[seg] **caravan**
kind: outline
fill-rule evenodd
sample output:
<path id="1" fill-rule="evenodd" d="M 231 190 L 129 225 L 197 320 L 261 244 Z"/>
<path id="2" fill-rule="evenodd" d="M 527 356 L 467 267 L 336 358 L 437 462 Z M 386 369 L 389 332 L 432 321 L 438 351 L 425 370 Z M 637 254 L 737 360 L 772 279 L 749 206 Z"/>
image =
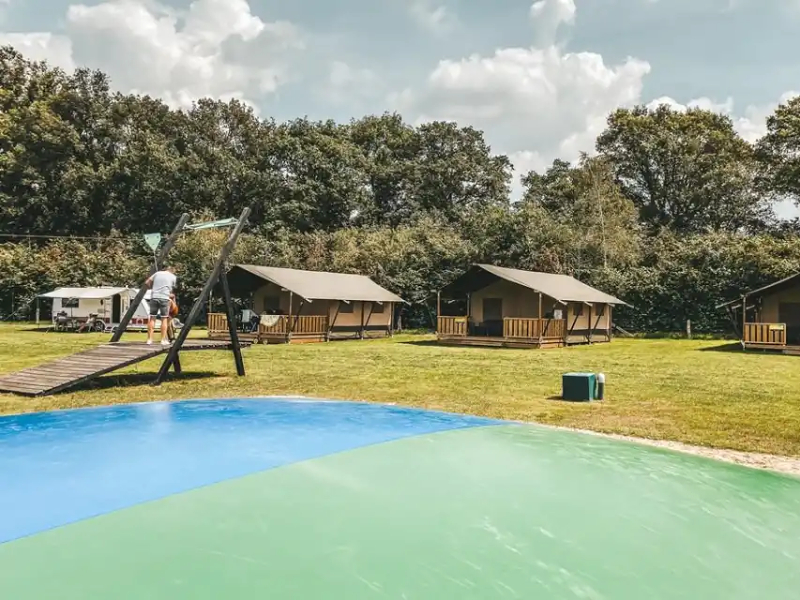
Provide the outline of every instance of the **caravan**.
<path id="1" fill-rule="evenodd" d="M 115 330 L 120 321 L 139 291 L 134 288 L 101 286 L 84 288 L 63 287 L 41 295 L 39 297 L 53 300 L 52 313 L 53 328 L 60 331 L 94 331 L 99 332 Z M 134 313 L 128 326 L 129 330 L 145 331 L 148 325 L 150 292 L 148 289 L 144 298 Z M 175 318 L 173 322 L 177 329 L 182 325 Z M 157 320 L 155 326 L 160 328 L 160 320 Z"/>

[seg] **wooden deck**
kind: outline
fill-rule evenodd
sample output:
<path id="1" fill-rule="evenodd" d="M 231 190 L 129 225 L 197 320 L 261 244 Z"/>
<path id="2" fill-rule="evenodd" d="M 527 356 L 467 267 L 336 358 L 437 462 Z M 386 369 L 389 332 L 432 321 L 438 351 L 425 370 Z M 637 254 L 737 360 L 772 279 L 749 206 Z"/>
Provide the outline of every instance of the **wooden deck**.
<path id="1" fill-rule="evenodd" d="M 780 353 L 788 355 L 800 355 L 800 345 L 789 345 L 765 344 L 746 342 L 745 341 L 744 346 L 745 351 L 759 351 L 776 353 Z"/>
<path id="2" fill-rule="evenodd" d="M 744 350 L 752 350 L 781 353 L 792 355 L 800 355 L 800 346 L 787 343 L 787 325 L 783 323 L 755 322 L 749 322 L 744 324 L 741 342 Z"/>
<path id="3" fill-rule="evenodd" d="M 525 349 L 538 348 L 554 348 L 561 347 L 565 344 L 563 338 L 533 339 L 526 339 L 520 338 L 516 339 L 500 337 L 484 336 L 456 336 L 438 335 L 437 340 L 441 345 L 496 347 Z"/>
<path id="4" fill-rule="evenodd" d="M 469 319 L 465 316 L 439 316 L 437 320 L 437 339 L 441 344 L 450 345 L 519 348 L 555 348 L 573 345 L 602 343 L 611 341 L 610 331 L 596 330 L 590 336 L 588 331 L 581 335 L 570 333 L 567 329 L 565 320 L 559 319 L 517 318 L 505 317 L 502 323 L 502 335 L 480 335 L 470 326 Z"/>
<path id="5" fill-rule="evenodd" d="M 142 342 L 118 342 L 105 344 L 68 356 L 0 377 L 0 392 L 8 392 L 22 395 L 35 396 L 53 394 L 111 372 L 166 353 L 170 347 L 163 347 L 157 342 L 152 345 L 148 345 Z M 231 342 L 198 339 L 187 339 L 181 348 L 181 352 L 208 350 L 231 350 Z M 248 344 L 242 340 L 242 345 Z M 180 368 L 178 363 L 176 371 Z"/>
<path id="6" fill-rule="evenodd" d="M 283 315 L 276 318 L 274 323 L 269 325 L 259 324 L 257 332 L 238 333 L 240 340 L 247 340 L 254 344 L 291 344 L 320 342 L 349 339 L 365 339 L 390 336 L 392 332 L 387 328 L 366 327 L 362 330 L 356 327 L 344 329 L 340 327 L 332 327 L 328 317 L 324 315 L 297 315 L 290 317 Z M 227 323 L 227 315 L 220 313 L 208 313 L 208 338 L 214 340 L 230 341 L 230 335 Z"/>

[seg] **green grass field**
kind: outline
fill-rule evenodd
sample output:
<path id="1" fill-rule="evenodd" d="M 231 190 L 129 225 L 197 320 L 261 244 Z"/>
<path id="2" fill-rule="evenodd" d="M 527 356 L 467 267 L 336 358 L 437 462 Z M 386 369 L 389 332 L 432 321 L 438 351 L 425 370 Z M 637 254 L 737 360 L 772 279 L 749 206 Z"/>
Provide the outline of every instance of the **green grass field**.
<path id="1" fill-rule="evenodd" d="M 187 353 L 181 358 L 185 374 L 158 387 L 147 386 L 159 364 L 159 358 L 101 379 L 78 391 L 34 399 L 0 394 L 0 414 L 161 399 L 274 395 L 292 395 L 373 401 L 529 421 L 722 448 L 800 456 L 800 357 L 730 351 L 730 342 L 627 339 L 618 339 L 610 344 L 551 350 L 516 350 L 444 347 L 434 344 L 432 336 L 401 335 L 390 340 L 350 341 L 300 345 L 254 346 L 244 351 L 247 377 L 236 377 L 231 353 L 222 351 Z M 106 335 L 39 333 L 24 327 L 1 326 L 0 331 L 0 373 L 38 364 L 108 340 Z M 570 371 L 605 372 L 607 379 L 606 401 L 588 404 L 575 404 L 559 401 L 561 374 Z M 129 339 L 143 339 L 142 334 L 129 334 Z"/>

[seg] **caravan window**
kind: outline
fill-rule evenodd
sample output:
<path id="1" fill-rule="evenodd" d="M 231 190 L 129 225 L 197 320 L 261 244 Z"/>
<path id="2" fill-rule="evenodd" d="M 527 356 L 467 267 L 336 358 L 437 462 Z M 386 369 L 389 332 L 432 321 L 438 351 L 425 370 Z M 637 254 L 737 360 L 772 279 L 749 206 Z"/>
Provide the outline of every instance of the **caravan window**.
<path id="1" fill-rule="evenodd" d="M 79 308 L 79 298 L 63 298 L 61 302 L 62 308 Z"/>

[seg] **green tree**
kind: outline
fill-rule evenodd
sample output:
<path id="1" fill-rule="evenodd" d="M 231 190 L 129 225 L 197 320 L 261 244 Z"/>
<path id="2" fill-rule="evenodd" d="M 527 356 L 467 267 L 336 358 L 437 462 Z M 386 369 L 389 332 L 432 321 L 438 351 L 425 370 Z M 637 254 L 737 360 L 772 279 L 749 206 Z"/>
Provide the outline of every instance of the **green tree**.
<path id="1" fill-rule="evenodd" d="M 757 142 L 757 155 L 760 161 L 764 188 L 774 196 L 791 198 L 796 202 L 800 202 L 800 95 L 778 106 L 774 113 L 767 120 L 767 133 Z"/>
<path id="2" fill-rule="evenodd" d="M 599 153 L 609 160 L 623 191 L 637 206 L 643 223 L 654 229 L 666 228 L 680 232 L 758 230 L 772 218 L 771 205 L 756 189 L 756 164 L 753 148 L 736 133 L 730 118 L 704 110 L 690 109 L 684 112 L 663 105 L 651 110 L 641 106 L 631 109 L 620 109 L 609 115 L 607 128 L 598 138 L 596 147 Z"/>
<path id="3" fill-rule="evenodd" d="M 612 166 L 607 159 L 583 155 L 576 166 L 557 159 L 543 175 L 532 171 L 523 177 L 524 194 L 516 210 L 510 261 L 541 270 L 570 273 L 586 278 L 596 270 L 635 264 L 638 258 L 640 237 L 636 210 L 631 200 L 624 196 L 615 180 Z"/>

